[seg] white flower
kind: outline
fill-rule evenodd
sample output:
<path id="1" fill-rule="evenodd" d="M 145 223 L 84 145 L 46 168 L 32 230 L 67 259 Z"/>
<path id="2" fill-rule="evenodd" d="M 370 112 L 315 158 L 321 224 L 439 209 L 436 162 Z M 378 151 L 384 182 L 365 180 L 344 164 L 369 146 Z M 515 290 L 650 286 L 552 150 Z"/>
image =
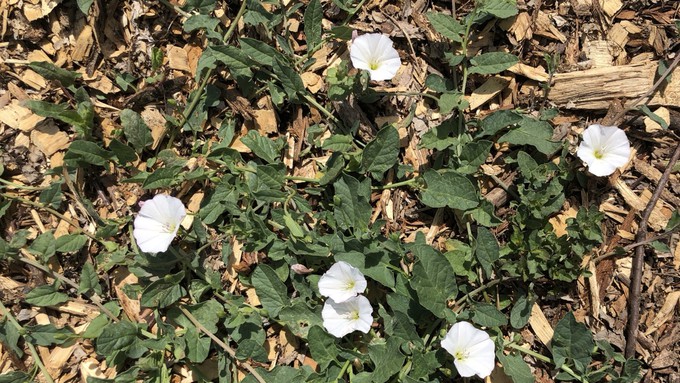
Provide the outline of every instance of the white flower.
<path id="1" fill-rule="evenodd" d="M 394 49 L 392 40 L 388 36 L 377 33 L 360 35 L 354 39 L 350 51 L 350 56 L 353 66 L 358 69 L 364 69 L 369 71 L 371 80 L 378 81 L 393 79 L 401 65 L 401 61 L 398 52 Z"/>
<path id="2" fill-rule="evenodd" d="M 577 152 L 577 156 L 588 165 L 588 169 L 594 176 L 607 176 L 611 174 L 618 168 L 628 163 L 631 151 L 629 141 L 624 131 L 615 126 L 604 126 L 597 124 L 589 126 L 583 133 L 583 139 Z"/>
<path id="3" fill-rule="evenodd" d="M 134 221 L 134 227 L 133 234 L 138 246 L 141 251 L 151 253 L 163 252 L 167 250 L 175 236 L 179 228 L 181 222 L 186 215 L 185 207 L 181 201 L 177 198 L 166 195 L 160 194 L 153 197 L 153 199 L 144 201 L 140 210 Z"/>
<path id="4" fill-rule="evenodd" d="M 458 322 L 452 326 L 441 343 L 442 347 L 454 356 L 454 363 L 459 374 L 463 377 L 470 377 L 476 374 L 482 379 L 490 375 L 495 365 L 495 347 L 493 342 L 485 331 L 476 329 L 473 325 L 467 322 Z"/>
<path id="5" fill-rule="evenodd" d="M 343 302 L 363 292 L 367 286 L 367 282 L 360 270 L 353 266 L 343 261 L 339 261 L 321 276 L 318 283 L 319 291 L 322 296 L 328 297 L 338 303 Z"/>
<path id="6" fill-rule="evenodd" d="M 339 338 L 357 330 L 367 334 L 373 321 L 372 314 L 373 310 L 367 298 L 360 295 L 339 303 L 329 298 L 325 303 L 322 312 L 323 324 L 326 330 L 334 336 Z"/>

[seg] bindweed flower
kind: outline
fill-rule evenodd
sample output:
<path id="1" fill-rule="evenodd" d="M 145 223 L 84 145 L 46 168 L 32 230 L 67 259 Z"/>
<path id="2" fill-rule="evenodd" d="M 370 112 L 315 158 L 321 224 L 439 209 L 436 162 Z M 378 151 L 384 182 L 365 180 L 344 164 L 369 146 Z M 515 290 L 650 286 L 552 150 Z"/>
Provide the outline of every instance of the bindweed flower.
<path id="1" fill-rule="evenodd" d="M 353 66 L 358 69 L 364 69 L 369 71 L 371 80 L 378 81 L 393 79 L 401 65 L 401 61 L 398 53 L 393 46 L 393 42 L 388 36 L 377 33 L 360 35 L 354 39 L 350 51 L 350 56 Z"/>
<path id="2" fill-rule="evenodd" d="M 367 282 L 360 270 L 353 266 L 343 261 L 339 261 L 333 265 L 330 269 L 323 274 L 319 280 L 318 285 L 320 294 L 333 300 L 338 303 L 343 302 L 363 292 L 367 286 Z"/>
<path id="3" fill-rule="evenodd" d="M 577 151 L 577 155 L 582 161 L 586 163 L 590 172 L 596 176 L 606 176 L 610 175 L 618 168 L 627 163 L 631 152 L 629 141 L 624 131 L 615 126 L 604 126 L 597 124 L 587 126 L 587 128 L 583 133 L 583 139 Z"/>
<path id="4" fill-rule="evenodd" d="M 133 234 L 138 246 L 141 251 L 151 253 L 163 252 L 167 250 L 176 235 L 180 225 L 186 214 L 185 208 L 182 202 L 177 198 L 166 195 L 160 194 L 153 197 L 153 199 L 144 201 L 140 210 L 134 221 L 133 228 L 134 226 Z"/>
<path id="5" fill-rule="evenodd" d="M 335 337 L 340 338 L 354 331 L 360 331 L 367 334 L 373 321 L 372 314 L 373 310 L 367 298 L 360 295 L 341 302 L 336 302 L 330 298 L 326 301 L 322 310 L 323 325 L 327 331 Z"/>
<path id="6" fill-rule="evenodd" d="M 470 377 L 476 375 L 483 379 L 490 375 L 495 365 L 495 347 L 493 342 L 485 331 L 476 329 L 473 325 L 467 322 L 458 322 L 452 326 L 442 341 L 441 344 L 444 349 L 454 356 L 454 363 L 459 374 L 463 377 Z"/>

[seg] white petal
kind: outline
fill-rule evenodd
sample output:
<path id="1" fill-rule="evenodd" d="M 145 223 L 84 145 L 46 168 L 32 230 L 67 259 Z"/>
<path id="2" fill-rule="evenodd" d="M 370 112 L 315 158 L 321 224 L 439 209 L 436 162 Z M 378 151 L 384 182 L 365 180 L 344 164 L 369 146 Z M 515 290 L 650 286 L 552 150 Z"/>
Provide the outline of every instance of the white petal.
<path id="1" fill-rule="evenodd" d="M 359 269 L 345 262 L 341 261 L 335 263 L 327 272 L 323 274 L 318 283 L 319 291 L 321 295 L 328 297 L 338 303 L 343 302 L 361 293 L 365 290 L 367 283 L 365 278 Z"/>
<path id="2" fill-rule="evenodd" d="M 594 175 L 600 177 L 608 176 L 615 172 L 618 167 L 608 161 L 601 159 L 596 159 L 590 163 L 588 167 L 588 171 Z"/>
<path id="3" fill-rule="evenodd" d="M 463 377 L 469 377 L 477 374 L 481 378 L 488 376 L 494 368 L 495 362 L 495 345 L 486 332 L 478 329 L 468 322 L 457 322 L 447 333 L 441 343 L 442 347 L 454 356 L 454 363 L 459 374 Z M 463 357 L 459 359 L 462 354 Z"/>
<path id="4" fill-rule="evenodd" d="M 398 52 L 394 49 L 392 40 L 388 36 L 377 33 L 372 34 L 365 34 L 354 39 L 350 51 L 350 56 L 353 66 L 358 69 L 368 70 L 372 81 L 376 81 L 389 80 L 395 76 L 401 64 Z"/>
<path id="5" fill-rule="evenodd" d="M 597 124 L 592 124 L 583 133 L 583 138 L 576 155 L 588 166 L 588 170 L 594 175 L 599 176 L 607 176 L 611 174 L 618 168 L 626 164 L 630 155 L 630 143 L 624 131 L 615 126 L 604 126 Z"/>
<path id="6" fill-rule="evenodd" d="M 372 308 L 367 298 L 360 295 L 343 302 L 338 303 L 329 298 L 325 303 L 322 312 L 323 323 L 324 327 L 328 332 L 336 337 L 342 337 L 356 330 L 366 333 L 370 330 L 370 326 L 372 322 Z"/>
<path id="7" fill-rule="evenodd" d="M 180 224 L 186 213 L 183 203 L 178 198 L 160 194 L 151 199 L 144 202 L 133 224 L 133 235 L 141 251 L 153 253 L 166 251 L 178 231 Z"/>

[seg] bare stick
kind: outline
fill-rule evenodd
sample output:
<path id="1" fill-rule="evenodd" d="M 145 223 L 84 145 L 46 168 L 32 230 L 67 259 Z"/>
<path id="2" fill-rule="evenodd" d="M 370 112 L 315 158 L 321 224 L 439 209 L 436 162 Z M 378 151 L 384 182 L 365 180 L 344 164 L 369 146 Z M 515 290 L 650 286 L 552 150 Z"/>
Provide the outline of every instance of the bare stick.
<path id="1" fill-rule="evenodd" d="M 644 246 L 638 246 L 635 250 L 635 254 L 633 258 L 631 274 L 630 287 L 629 311 L 626 332 L 626 337 L 625 358 L 634 358 L 640 317 L 640 299 L 642 283 L 641 281 L 644 264 Z M 642 242 L 646 239 L 648 223 L 649 218 L 668 180 L 674 166 L 680 156 L 680 144 L 678 144 L 650 200 L 643 213 L 636 236 L 636 242 Z"/>

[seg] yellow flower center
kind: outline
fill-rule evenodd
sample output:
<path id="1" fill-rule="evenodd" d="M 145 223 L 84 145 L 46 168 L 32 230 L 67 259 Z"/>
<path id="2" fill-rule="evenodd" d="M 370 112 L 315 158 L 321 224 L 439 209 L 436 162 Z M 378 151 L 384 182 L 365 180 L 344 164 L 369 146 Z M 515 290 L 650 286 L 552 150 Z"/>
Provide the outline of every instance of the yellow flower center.
<path id="1" fill-rule="evenodd" d="M 349 318 L 349 319 L 354 320 L 358 320 L 360 316 L 358 311 L 354 311 L 350 313 Z"/>
<path id="2" fill-rule="evenodd" d="M 355 286 L 355 282 L 356 281 L 352 280 L 348 282 L 346 286 L 346 290 L 352 290 Z"/>
<path id="3" fill-rule="evenodd" d="M 597 149 L 596 149 L 593 154 L 595 158 L 600 159 L 601 159 L 605 156 L 604 155 L 601 150 Z"/>
<path id="4" fill-rule="evenodd" d="M 168 233 L 172 233 L 174 232 L 177 225 L 176 223 L 165 223 L 163 226 L 164 230 Z"/>
<path id="5" fill-rule="evenodd" d="M 379 63 L 375 62 L 371 62 L 370 64 L 369 62 L 369 68 L 372 70 L 377 70 L 379 67 L 380 66 Z"/>
<path id="6" fill-rule="evenodd" d="M 463 351 L 457 351 L 454 355 L 454 357 L 456 360 L 463 361 L 468 357 L 467 353 L 466 353 Z"/>

